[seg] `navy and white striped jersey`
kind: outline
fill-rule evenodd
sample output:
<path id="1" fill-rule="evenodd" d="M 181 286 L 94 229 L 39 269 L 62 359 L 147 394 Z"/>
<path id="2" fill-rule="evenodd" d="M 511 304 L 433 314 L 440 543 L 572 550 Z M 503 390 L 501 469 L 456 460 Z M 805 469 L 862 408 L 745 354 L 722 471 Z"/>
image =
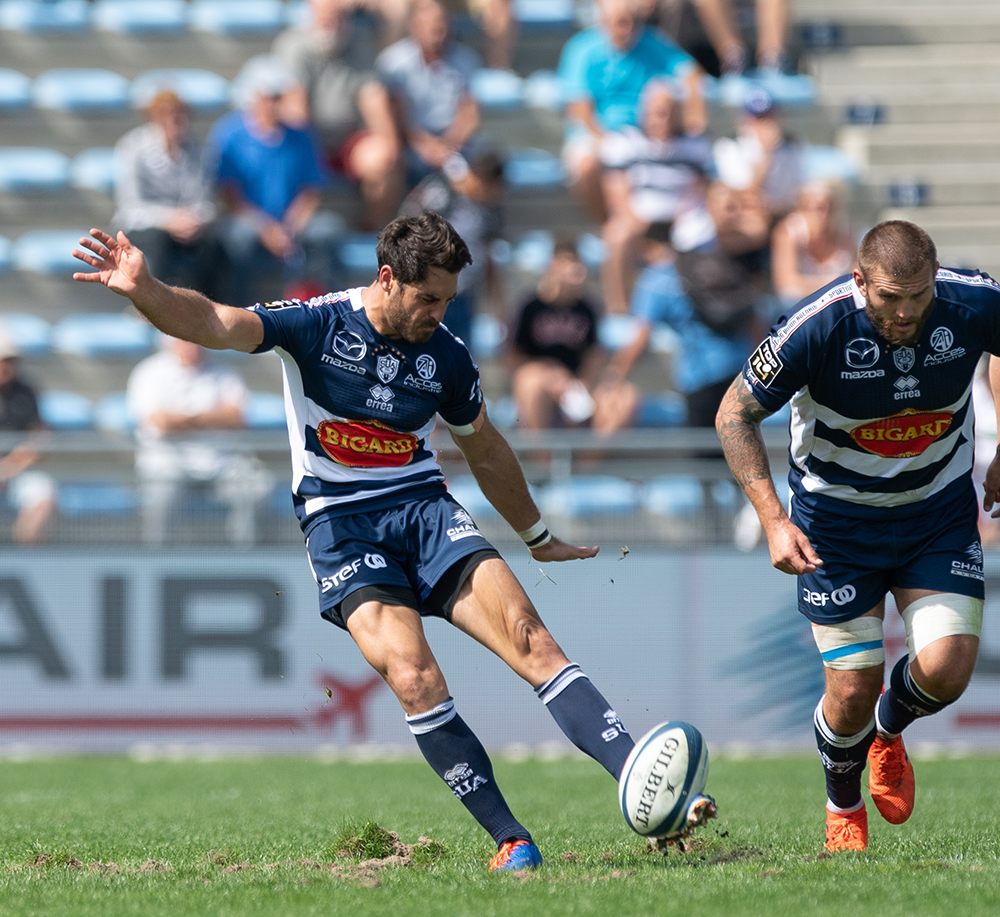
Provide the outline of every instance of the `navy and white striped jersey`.
<path id="1" fill-rule="evenodd" d="M 384 337 L 371 325 L 362 306 L 361 287 L 304 301 L 291 300 L 251 306 L 264 323 L 264 339 L 256 353 L 274 349 L 282 360 L 286 418 L 291 448 L 293 503 L 303 529 L 319 514 L 354 512 L 393 506 L 401 499 L 443 489 L 444 477 L 428 439 L 438 413 L 452 427 L 470 425 L 483 407 L 478 370 L 465 345 L 441 325 L 427 342 L 419 344 Z"/>
<path id="2" fill-rule="evenodd" d="M 808 507 L 858 518 L 906 519 L 933 510 L 972 490 L 973 438 L 972 380 L 982 353 L 1000 354 L 1000 285 L 985 273 L 941 268 L 936 275 L 934 306 L 915 346 L 891 345 L 877 334 L 866 312 L 864 299 L 850 275 L 841 278 L 816 293 L 790 316 L 783 316 L 744 365 L 743 377 L 758 402 L 772 413 L 790 400 L 790 484 L 794 497 Z"/>

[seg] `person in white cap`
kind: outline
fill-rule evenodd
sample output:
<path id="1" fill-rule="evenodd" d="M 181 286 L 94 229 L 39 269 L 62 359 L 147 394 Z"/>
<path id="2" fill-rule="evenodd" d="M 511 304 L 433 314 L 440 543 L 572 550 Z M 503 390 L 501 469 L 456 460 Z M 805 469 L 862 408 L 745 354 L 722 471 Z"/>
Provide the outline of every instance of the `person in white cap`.
<path id="1" fill-rule="evenodd" d="M 12 533 L 15 542 L 21 544 L 37 544 L 45 539 L 56 508 L 56 487 L 50 476 L 37 470 L 29 470 L 41 457 L 37 447 L 37 434 L 44 430 L 34 390 L 19 377 L 20 354 L 14 340 L 0 327 L 0 435 L 22 432 L 35 432 L 36 436 L 29 436 L 0 458 L 0 491 L 5 492 L 7 501 L 17 512 Z"/>

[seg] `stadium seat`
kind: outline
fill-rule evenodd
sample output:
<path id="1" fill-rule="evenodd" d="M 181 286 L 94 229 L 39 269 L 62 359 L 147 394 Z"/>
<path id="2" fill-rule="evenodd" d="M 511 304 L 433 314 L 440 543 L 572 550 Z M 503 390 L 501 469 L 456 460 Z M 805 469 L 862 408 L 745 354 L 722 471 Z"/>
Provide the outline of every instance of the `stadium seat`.
<path id="1" fill-rule="evenodd" d="M 524 102 L 528 107 L 552 111 L 561 112 L 563 105 L 563 85 L 561 79 L 554 70 L 542 69 L 534 72 L 524 79 L 523 94 Z"/>
<path id="2" fill-rule="evenodd" d="M 661 516 L 682 517 L 694 515 L 702 511 L 705 501 L 705 494 L 701 483 L 697 478 L 679 475 L 670 475 L 654 479 L 646 483 L 642 490 L 642 504 L 650 514 Z"/>
<path id="3" fill-rule="evenodd" d="M 286 0 L 285 5 L 285 21 L 287 26 L 293 28 L 306 28 L 310 26 L 313 20 L 313 15 L 309 0 Z"/>
<path id="4" fill-rule="evenodd" d="M 61 31 L 77 31 L 89 27 L 90 5 L 86 0 L 0 0 L 0 28 L 23 33 Z"/>
<path id="5" fill-rule="evenodd" d="M 188 5 L 184 0 L 143 0 L 139 2 L 132 0 L 94 0 L 91 21 L 92 28 L 101 31 L 127 34 L 158 33 L 163 34 L 178 33 L 186 30 Z"/>
<path id="6" fill-rule="evenodd" d="M 284 429 L 286 425 L 286 418 L 283 395 L 270 392 L 250 392 L 243 413 L 245 425 L 252 429 Z"/>
<path id="7" fill-rule="evenodd" d="M 787 428 L 790 421 L 790 417 L 791 411 L 789 403 L 786 403 L 777 411 L 765 418 L 761 423 L 768 426 L 778 426 Z"/>
<path id="8" fill-rule="evenodd" d="M 23 234 L 13 243 L 11 254 L 13 266 L 17 269 L 33 273 L 70 277 L 75 270 L 91 270 L 72 256 L 73 248 L 79 248 L 80 239 L 88 234 L 86 230 L 82 231 L 66 230 L 35 230 Z"/>
<path id="9" fill-rule="evenodd" d="M 487 399 L 487 409 L 491 420 L 496 427 L 507 430 L 516 428 L 517 423 L 517 406 L 513 396 L 507 395 L 495 400 Z"/>
<path id="10" fill-rule="evenodd" d="M 97 429 L 109 432 L 124 433 L 131 433 L 134 429 L 135 425 L 128 409 L 126 392 L 120 391 L 110 393 L 100 398 L 94 405 L 93 418 L 94 425 Z"/>
<path id="11" fill-rule="evenodd" d="M 51 350 L 52 327 L 50 323 L 39 316 L 28 313 L 3 313 L 0 317 L 0 326 L 13 340 L 22 355 L 32 357 L 47 355 Z"/>
<path id="12" fill-rule="evenodd" d="M 539 506 L 544 514 L 566 518 L 625 515 L 635 512 L 639 506 L 637 486 L 626 480 L 610 476 L 595 475 L 591 476 L 578 476 L 550 483 L 541 488 L 539 495 Z"/>
<path id="13" fill-rule="evenodd" d="M 655 393 L 644 393 L 641 400 L 635 426 L 642 428 L 656 428 L 684 426 L 687 420 L 687 408 L 685 399 L 679 393 L 672 391 L 666 391 Z"/>
<path id="14" fill-rule="evenodd" d="M 113 192 L 115 180 L 114 153 L 113 148 L 91 148 L 81 152 L 70 162 L 70 185 L 75 188 L 109 193 Z"/>
<path id="15" fill-rule="evenodd" d="M 32 191 L 64 191 L 68 187 L 70 166 L 68 157 L 53 149 L 34 147 L 0 147 L 0 190 L 21 192 Z"/>
<path id="16" fill-rule="evenodd" d="M 472 317 L 470 341 L 470 348 L 477 359 L 483 359 L 496 357 L 507 336 L 507 330 L 504 324 L 493 315 L 485 314 L 477 314 Z"/>
<path id="17" fill-rule="evenodd" d="M 522 30 L 575 30 L 575 0 L 512 0 L 512 13 Z"/>
<path id="18" fill-rule="evenodd" d="M 107 516 L 121 516 L 130 515 L 135 512 L 138 506 L 138 501 L 134 490 L 128 486 L 113 482 L 87 481 L 89 482 L 64 482 L 59 485 L 58 506 L 60 515 L 68 517 Z"/>
<path id="19" fill-rule="evenodd" d="M 741 108 L 753 89 L 764 88 L 777 105 L 784 107 L 804 107 L 813 105 L 816 100 L 816 87 L 813 78 L 804 74 L 788 74 L 763 71 L 749 71 L 745 76 L 727 75 L 717 79 L 707 77 L 702 81 L 706 99 L 726 107 Z"/>
<path id="20" fill-rule="evenodd" d="M 7 68 L 0 68 L 0 111 L 10 111 L 26 109 L 31 105 L 31 79 L 21 72 Z"/>
<path id="21" fill-rule="evenodd" d="M 136 316 L 123 313 L 83 313 L 66 316 L 55 323 L 53 331 L 53 349 L 60 353 L 88 357 L 114 356 L 133 357 L 143 356 L 151 350 L 155 331 L 151 325 Z"/>
<path id="22" fill-rule="evenodd" d="M 39 414 L 46 425 L 56 430 L 76 430 L 91 428 L 93 421 L 93 403 L 79 392 L 53 390 L 42 393 L 38 399 Z"/>
<path id="23" fill-rule="evenodd" d="M 112 71 L 98 68 L 56 68 L 40 74 L 32 83 L 32 96 L 34 104 L 37 108 L 69 112 L 87 112 L 101 110 L 113 111 L 126 109 L 129 102 L 129 81 L 121 75 Z"/>
<path id="24" fill-rule="evenodd" d="M 0 273 L 5 272 L 11 268 L 12 262 L 12 243 L 5 236 L 0 236 Z"/>
<path id="25" fill-rule="evenodd" d="M 377 240 L 377 235 L 369 233 L 355 233 L 349 235 L 338 247 L 338 257 L 343 268 L 351 275 L 373 275 L 378 269 L 375 249 Z"/>
<path id="26" fill-rule="evenodd" d="M 515 268 L 526 273 L 539 274 L 544 271 L 552 257 L 554 246 L 554 239 L 552 233 L 545 230 L 533 230 L 524 234 L 513 246 L 511 261 Z"/>
<path id="27" fill-rule="evenodd" d="M 591 271 L 598 270 L 605 260 L 606 254 L 606 245 L 600 237 L 588 232 L 581 235 L 577 241 L 578 256 Z"/>
<path id="28" fill-rule="evenodd" d="M 447 483 L 449 494 L 467 510 L 474 520 L 482 520 L 486 519 L 499 520 L 501 516 L 483 494 L 474 477 L 470 475 L 464 475 L 448 478 Z"/>
<path id="29" fill-rule="evenodd" d="M 524 88 L 522 78 L 509 71 L 485 68 L 480 68 L 473 73 L 470 82 L 470 92 L 483 109 L 516 109 L 522 107 Z"/>
<path id="30" fill-rule="evenodd" d="M 564 184 L 566 177 L 565 167 L 559 158 L 545 150 L 530 148 L 508 150 L 504 167 L 504 174 L 508 187 L 513 191 L 533 190 L 560 187 Z"/>
<path id="31" fill-rule="evenodd" d="M 843 151 L 836 147 L 820 145 L 807 145 L 804 150 L 803 160 L 805 176 L 810 181 L 823 180 L 853 183 L 860 179 L 861 171 L 857 163 Z"/>
<path id="32" fill-rule="evenodd" d="M 193 30 L 227 36 L 255 33 L 273 33 L 285 25 L 285 8 L 281 0 L 190 0 L 189 27 Z"/>
<path id="33" fill-rule="evenodd" d="M 610 314 L 601 317 L 598 328 L 598 337 L 601 344 L 606 350 L 615 351 L 631 343 L 639 333 L 640 323 L 634 316 L 619 314 Z"/>
<path id="34" fill-rule="evenodd" d="M 133 79 L 130 90 L 132 107 L 139 109 L 145 108 L 157 92 L 168 89 L 174 92 L 195 110 L 207 110 L 226 107 L 230 100 L 230 85 L 228 80 L 213 71 L 194 68 L 166 68 L 146 71 Z"/>
<path id="35" fill-rule="evenodd" d="M 651 326 L 648 348 L 652 353 L 663 354 L 675 354 L 680 344 L 680 338 L 676 331 L 665 323 L 655 323 Z"/>

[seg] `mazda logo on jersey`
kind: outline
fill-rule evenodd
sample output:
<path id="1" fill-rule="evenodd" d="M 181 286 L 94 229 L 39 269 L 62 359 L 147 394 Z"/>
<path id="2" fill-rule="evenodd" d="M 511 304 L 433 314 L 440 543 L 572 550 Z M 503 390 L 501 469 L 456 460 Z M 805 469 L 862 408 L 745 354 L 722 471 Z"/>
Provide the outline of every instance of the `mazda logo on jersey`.
<path id="1" fill-rule="evenodd" d="M 358 361 L 364 358 L 367 352 L 367 344 L 361 336 L 354 332 L 340 331 L 335 334 L 333 341 L 333 349 L 339 356 L 352 361 Z"/>
<path id="2" fill-rule="evenodd" d="M 930 343 L 934 350 L 939 353 L 943 353 L 951 349 L 954 342 L 954 338 L 953 334 L 948 328 L 942 327 L 938 327 L 932 333 L 930 337 Z"/>
<path id="3" fill-rule="evenodd" d="M 893 360 L 895 365 L 900 372 L 908 373 L 915 363 L 915 350 L 911 347 L 898 347 L 893 354 Z"/>
<path id="4" fill-rule="evenodd" d="M 946 433 L 952 423 L 953 415 L 949 412 L 919 412 L 914 409 L 907 409 L 892 416 L 855 427 L 850 433 L 852 440 L 866 451 L 888 458 L 906 458 L 922 454 L 928 447 Z"/>
<path id="5" fill-rule="evenodd" d="M 876 342 L 866 338 L 858 338 L 850 341 L 846 346 L 845 355 L 846 361 L 849 366 L 856 369 L 866 369 L 875 365 L 879 358 L 879 348 Z"/>
<path id="6" fill-rule="evenodd" d="M 317 438 L 326 455 L 341 465 L 366 468 L 403 466 L 410 463 L 420 441 L 412 434 L 396 432 L 374 421 L 362 422 L 324 420 L 316 428 Z"/>
<path id="7" fill-rule="evenodd" d="M 378 358 L 376 367 L 378 375 L 382 382 L 388 384 L 396 377 L 400 364 L 399 360 L 391 355 L 383 355 Z"/>

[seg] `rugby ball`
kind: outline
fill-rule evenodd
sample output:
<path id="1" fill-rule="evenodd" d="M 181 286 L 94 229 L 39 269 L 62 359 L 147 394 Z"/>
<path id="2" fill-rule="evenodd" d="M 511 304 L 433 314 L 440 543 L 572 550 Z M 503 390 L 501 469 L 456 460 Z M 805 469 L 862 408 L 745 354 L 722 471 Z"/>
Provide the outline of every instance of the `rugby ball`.
<path id="1" fill-rule="evenodd" d="M 686 827 L 689 806 L 694 799 L 705 791 L 708 775 L 708 751 L 702 735 L 693 725 L 679 721 L 669 721 L 656 726 L 639 739 L 627 759 L 619 781 L 619 800 L 622 813 L 628 826 L 637 833 L 645 837 L 668 838 L 680 834 Z"/>

